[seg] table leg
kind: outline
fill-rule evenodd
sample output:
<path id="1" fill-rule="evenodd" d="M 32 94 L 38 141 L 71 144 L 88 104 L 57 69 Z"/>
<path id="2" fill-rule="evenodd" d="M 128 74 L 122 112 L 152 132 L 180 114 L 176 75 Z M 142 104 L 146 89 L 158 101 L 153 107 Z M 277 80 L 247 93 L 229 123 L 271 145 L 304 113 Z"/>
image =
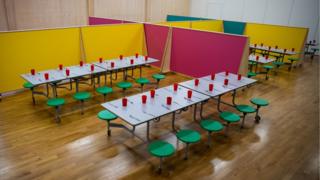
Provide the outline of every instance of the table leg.
<path id="1" fill-rule="evenodd" d="M 142 76 L 142 66 L 140 64 L 139 68 L 140 72 L 140 79 Z"/>
<path id="2" fill-rule="evenodd" d="M 194 121 L 196 121 L 196 117 L 197 109 L 197 104 L 195 104 L 194 107 L 194 112 L 193 117 Z"/>
<path id="3" fill-rule="evenodd" d="M 222 112 L 221 108 L 220 110 L 221 99 L 221 95 L 219 95 L 218 98 L 217 110 L 220 112 Z"/>
<path id="4" fill-rule="evenodd" d="M 172 128 L 174 132 L 176 132 L 175 125 L 175 118 L 176 112 L 174 111 L 172 115 Z"/>
<path id="5" fill-rule="evenodd" d="M 149 133 L 150 129 L 150 121 L 148 121 L 147 124 L 147 130 L 146 135 L 147 141 L 150 141 Z"/>
<path id="6" fill-rule="evenodd" d="M 236 94 L 236 90 L 233 90 L 232 97 L 232 103 L 235 107 L 236 105 L 235 100 Z"/>

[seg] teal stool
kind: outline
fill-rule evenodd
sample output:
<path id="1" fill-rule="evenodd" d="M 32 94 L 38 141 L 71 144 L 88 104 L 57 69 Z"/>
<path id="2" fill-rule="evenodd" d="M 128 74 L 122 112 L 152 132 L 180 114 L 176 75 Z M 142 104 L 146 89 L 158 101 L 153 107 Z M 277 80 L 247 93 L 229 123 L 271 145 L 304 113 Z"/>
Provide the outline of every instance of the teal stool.
<path id="1" fill-rule="evenodd" d="M 156 141 L 154 141 L 148 145 L 148 150 L 150 154 L 154 156 L 159 158 L 160 160 L 159 169 L 160 174 L 162 170 L 162 168 L 163 158 L 168 157 L 174 154 L 175 150 L 175 148 L 169 143 L 164 141 L 158 140 Z"/>
<path id="2" fill-rule="evenodd" d="M 152 75 L 152 78 L 156 80 L 157 82 L 157 87 L 156 88 L 160 87 L 159 86 L 160 80 L 161 80 L 165 79 L 165 75 L 161 74 L 156 74 Z"/>
<path id="3" fill-rule="evenodd" d="M 59 116 L 60 112 L 60 107 L 65 104 L 65 100 L 62 98 L 51 98 L 53 99 L 49 99 L 47 102 L 47 105 L 51 107 L 54 107 L 56 109 L 55 118 L 57 123 L 60 123 L 60 114 Z"/>
<path id="4" fill-rule="evenodd" d="M 143 88 L 145 84 L 149 84 L 151 82 L 146 78 L 139 78 L 134 81 L 139 84 L 140 84 L 141 90 L 141 92 L 143 92 Z"/>
<path id="5" fill-rule="evenodd" d="M 106 95 L 112 93 L 113 91 L 114 90 L 110 87 L 104 86 L 102 87 L 100 87 L 96 88 L 96 92 L 103 95 L 104 97 L 104 101 L 106 101 Z"/>
<path id="6" fill-rule="evenodd" d="M 225 132 L 226 136 L 228 133 L 228 129 L 230 124 L 232 123 L 236 123 L 240 121 L 240 116 L 236 114 L 231 112 L 225 111 L 226 112 L 221 112 L 219 115 L 219 117 L 227 123 Z"/>
<path id="7" fill-rule="evenodd" d="M 269 71 L 273 69 L 273 66 L 269 65 L 265 65 L 262 67 L 266 70 L 265 74 L 266 72 L 266 78 L 264 79 L 268 80 L 269 78 L 268 73 L 269 75 Z"/>
<path id="8" fill-rule="evenodd" d="M 243 119 L 241 124 L 241 128 L 245 127 L 244 126 L 245 120 L 245 118 L 248 113 L 252 113 L 256 112 L 256 109 L 251 106 L 247 105 L 237 105 L 236 108 L 239 112 L 243 113 Z"/>
<path id="9" fill-rule="evenodd" d="M 251 73 L 253 69 L 253 66 L 257 66 L 257 63 L 254 61 L 250 61 L 249 59 L 249 64 L 248 62 L 249 65 L 249 69 Z"/>
<path id="10" fill-rule="evenodd" d="M 184 159 L 187 160 L 188 158 L 188 154 L 189 144 L 194 143 L 195 143 L 199 142 L 201 137 L 199 132 L 198 132 L 194 130 L 191 130 L 187 129 L 185 130 L 181 130 L 176 134 L 177 138 L 178 139 L 186 144 L 185 152 L 185 156 Z"/>
<path id="11" fill-rule="evenodd" d="M 277 75 L 279 69 L 283 64 L 284 66 L 284 62 L 279 61 L 275 61 L 272 63 L 276 68 L 275 72 L 274 70 L 275 75 Z"/>
<path id="12" fill-rule="evenodd" d="M 132 87 L 132 83 L 124 81 L 122 82 L 117 83 L 117 87 L 122 89 L 123 90 L 123 94 L 125 97 L 125 92 L 127 89 Z"/>
<path id="13" fill-rule="evenodd" d="M 34 90 L 34 85 L 29 82 L 25 82 L 23 85 L 24 88 L 29 89 L 31 90 L 32 96 L 33 105 L 35 105 Z"/>
<path id="14" fill-rule="evenodd" d="M 289 57 L 288 59 L 290 62 L 290 64 L 288 68 L 288 71 L 291 71 L 292 67 L 294 63 L 300 60 L 300 58 Z"/>
<path id="15" fill-rule="evenodd" d="M 88 92 L 77 92 L 77 93 L 73 95 L 73 97 L 76 101 L 77 100 L 81 102 L 81 114 L 84 114 L 83 108 L 83 104 L 85 100 L 87 100 L 91 98 L 91 94 Z"/>
<path id="16" fill-rule="evenodd" d="M 255 72 L 251 72 L 251 71 L 247 73 L 247 77 L 249 78 L 254 77 L 257 75 Z"/>
<path id="17" fill-rule="evenodd" d="M 101 120 L 103 120 L 107 122 L 107 132 L 108 136 L 111 136 L 111 132 L 110 125 L 112 124 L 109 122 L 118 118 L 115 114 L 112 113 L 107 110 L 102 110 L 104 111 L 100 111 L 97 116 L 99 116 L 97 117 Z"/>
<path id="18" fill-rule="evenodd" d="M 259 111 L 260 107 L 264 106 L 268 106 L 269 104 L 270 103 L 266 100 L 261 98 L 254 98 L 250 100 L 251 103 L 257 106 L 256 111 L 256 115 L 255 117 L 256 123 L 259 123 L 261 118 L 259 115 Z"/>
<path id="19" fill-rule="evenodd" d="M 223 130 L 223 125 L 218 121 L 210 119 L 206 119 L 208 120 L 201 120 L 200 125 L 202 128 L 208 132 L 208 146 L 211 146 L 211 139 L 210 141 L 211 133 L 214 132 L 219 132 Z"/>

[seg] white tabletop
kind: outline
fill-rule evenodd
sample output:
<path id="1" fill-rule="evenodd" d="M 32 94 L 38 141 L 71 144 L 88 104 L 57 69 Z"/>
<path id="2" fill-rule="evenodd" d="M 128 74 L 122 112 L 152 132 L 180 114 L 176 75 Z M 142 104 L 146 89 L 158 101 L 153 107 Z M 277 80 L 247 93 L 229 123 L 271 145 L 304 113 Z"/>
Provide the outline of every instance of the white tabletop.
<path id="1" fill-rule="evenodd" d="M 270 50 L 268 46 L 264 46 L 256 45 L 258 46 L 250 45 L 250 48 L 262 50 L 267 51 L 273 52 L 281 54 L 290 55 L 294 55 L 297 53 L 287 49 L 285 53 L 284 50 L 285 49 L 281 49 L 277 48 L 277 49 L 273 47 L 270 48 Z"/>
<path id="2" fill-rule="evenodd" d="M 38 85 L 42 84 L 55 82 L 64 80 L 77 77 L 104 72 L 105 70 L 102 68 L 95 66 L 93 72 L 91 72 L 91 64 L 84 64 L 83 67 L 77 66 L 64 67 L 63 70 L 54 69 L 50 70 L 43 71 L 39 72 L 34 75 L 31 75 L 31 73 L 21 75 L 24 79 L 34 85 Z M 49 79 L 47 80 L 45 80 L 44 74 L 47 73 L 49 74 Z M 68 76 L 66 75 L 66 71 L 67 67 L 70 71 L 70 75 Z"/>
<path id="3" fill-rule="evenodd" d="M 115 114 L 125 121 L 131 125 L 138 125 L 146 122 L 189 106 L 209 99 L 210 97 L 195 91 L 192 92 L 192 97 L 187 99 L 187 92 L 189 89 L 178 85 L 177 93 L 173 91 L 173 85 L 169 86 L 155 90 L 155 98 L 150 98 L 150 91 L 128 97 L 128 103 L 126 107 L 122 107 L 122 99 L 112 101 L 102 104 L 102 106 L 111 112 Z M 172 97 L 172 104 L 167 106 L 166 101 L 168 96 Z M 147 100 L 146 104 L 142 104 L 142 95 L 147 95 Z"/>
<path id="4" fill-rule="evenodd" d="M 241 80 L 239 82 L 238 78 L 238 75 L 230 73 L 227 77 L 224 72 L 222 72 L 215 75 L 215 79 L 211 81 L 211 75 L 206 76 L 199 78 L 199 85 L 195 87 L 194 79 L 180 83 L 179 82 L 180 85 L 198 92 L 202 93 L 211 97 L 213 97 L 224 94 L 226 93 L 240 88 L 251 84 L 256 82 L 256 80 L 242 76 Z M 209 91 L 209 84 L 213 84 L 215 86 L 214 87 L 213 91 Z M 224 85 L 224 80 L 226 79 L 230 80 L 229 81 L 227 86 Z"/>
<path id="5" fill-rule="evenodd" d="M 275 58 L 270 58 L 269 56 L 267 60 L 264 56 L 251 54 L 250 56 L 249 54 L 249 61 L 253 61 L 256 62 L 263 64 L 265 64 L 275 61 Z M 259 56 L 259 60 L 257 62 L 256 58 L 258 56 Z"/>
<path id="6" fill-rule="evenodd" d="M 94 62 L 95 65 L 105 69 L 108 70 L 116 70 L 131 67 L 147 64 L 153 63 L 159 61 L 159 60 L 152 58 L 148 57 L 148 59 L 146 62 L 144 56 L 139 55 L 137 59 L 135 56 L 124 57 L 122 60 L 118 59 L 104 60 L 102 63 L 98 62 Z M 134 61 L 133 65 L 132 63 L 131 65 L 130 61 L 132 58 Z M 112 61 L 114 63 L 114 67 L 112 69 L 111 66 Z"/>

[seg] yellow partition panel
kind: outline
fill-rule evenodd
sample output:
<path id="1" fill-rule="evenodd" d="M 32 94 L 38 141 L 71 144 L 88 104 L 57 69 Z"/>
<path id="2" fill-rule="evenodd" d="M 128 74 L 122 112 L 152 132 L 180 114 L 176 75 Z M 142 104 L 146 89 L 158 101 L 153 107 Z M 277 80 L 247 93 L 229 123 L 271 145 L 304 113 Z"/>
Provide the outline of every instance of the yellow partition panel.
<path id="1" fill-rule="evenodd" d="M 81 57 L 80 44 L 80 28 L 70 28 L 66 29 L 42 30 L 14 32 L 0 32 L 0 63 L 1 61 L 0 70 L 0 92 L 4 92 L 21 89 L 24 81 L 19 75 L 25 73 L 30 73 L 30 69 L 34 68 L 37 71 L 55 68 L 58 68 L 59 63 L 65 65 L 63 66 L 72 65 L 78 63 Z"/>
<path id="2" fill-rule="evenodd" d="M 184 21 L 180 22 L 161 22 L 156 24 L 161 25 L 162 25 L 174 27 L 190 28 L 191 28 L 191 22 L 189 21 Z"/>
<path id="3" fill-rule="evenodd" d="M 86 58 L 86 61 L 89 62 L 98 61 L 99 57 L 103 57 L 105 59 L 117 58 L 120 56 L 118 55 L 131 56 L 136 53 L 145 54 L 145 47 L 144 28 L 143 24 L 121 24 L 117 25 L 93 26 L 85 27 L 81 28 Z"/>
<path id="4" fill-rule="evenodd" d="M 285 48 L 289 50 L 290 49 L 295 48 L 296 53 L 297 52 L 302 52 L 303 50 L 304 44 L 308 33 L 308 29 L 306 28 L 287 27 L 274 25 L 262 24 L 247 23 L 245 31 L 245 35 L 249 36 L 250 38 L 250 44 L 256 44 L 254 43 L 260 44 L 262 43 L 267 46 L 273 46 L 273 47 L 277 45 L 280 48 L 285 49 Z M 295 55 L 298 56 L 300 55 Z"/>
<path id="5" fill-rule="evenodd" d="M 218 32 L 223 32 L 223 21 L 221 20 L 206 20 L 204 21 L 192 21 L 191 23 L 191 27 L 192 29 L 201 30 L 211 31 Z"/>

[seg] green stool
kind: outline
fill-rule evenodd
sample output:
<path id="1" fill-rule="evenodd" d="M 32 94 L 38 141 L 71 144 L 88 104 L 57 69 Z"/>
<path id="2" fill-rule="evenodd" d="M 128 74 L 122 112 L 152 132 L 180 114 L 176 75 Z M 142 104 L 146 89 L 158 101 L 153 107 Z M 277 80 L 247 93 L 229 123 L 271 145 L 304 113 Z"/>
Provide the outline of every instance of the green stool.
<path id="1" fill-rule="evenodd" d="M 231 112 L 225 111 L 226 112 L 221 112 L 219 116 L 219 117 L 227 123 L 225 133 L 227 136 L 228 132 L 229 124 L 239 122 L 240 120 L 240 116 L 236 114 Z"/>
<path id="2" fill-rule="evenodd" d="M 106 95 L 112 93 L 113 91 L 114 90 L 110 87 L 104 86 L 102 87 L 100 87 L 96 88 L 96 92 L 103 95 L 104 97 L 104 101 L 106 101 Z"/>
<path id="3" fill-rule="evenodd" d="M 141 88 L 141 92 L 143 92 L 143 87 L 145 84 L 149 84 L 151 82 L 146 78 L 139 78 L 134 81 L 139 84 L 140 84 Z"/>
<path id="4" fill-rule="evenodd" d="M 29 82 L 25 82 L 23 85 L 24 88 L 29 89 L 31 90 L 32 96 L 32 100 L 34 105 L 35 105 L 34 90 L 34 85 Z"/>
<path id="5" fill-rule="evenodd" d="M 164 141 L 158 140 L 156 141 L 154 141 L 148 145 L 148 150 L 150 154 L 154 156 L 159 158 L 160 160 L 159 171 L 161 174 L 162 168 L 162 164 L 163 158 L 168 157 L 174 154 L 175 150 L 175 148 L 169 143 Z"/>
<path id="6" fill-rule="evenodd" d="M 245 120 L 245 118 L 248 113 L 252 113 L 256 112 L 256 109 L 251 106 L 247 105 L 237 105 L 236 108 L 238 111 L 243 113 L 243 119 L 241 124 L 241 128 L 245 127 L 244 126 Z"/>
<path id="7" fill-rule="evenodd" d="M 255 117 L 256 123 L 259 123 L 261 118 L 259 115 L 259 111 L 260 107 L 264 106 L 268 106 L 269 104 L 270 103 L 266 100 L 261 98 L 254 98 L 250 100 L 252 104 L 253 104 L 257 106 L 256 111 L 256 115 Z"/>
<path id="8" fill-rule="evenodd" d="M 127 89 L 132 87 L 132 83 L 124 81 L 122 82 L 117 83 L 117 87 L 122 89 L 123 91 L 123 95 L 125 95 L 125 92 Z"/>
<path id="9" fill-rule="evenodd" d="M 250 71 L 250 72 L 247 73 L 247 77 L 249 78 L 254 77 L 258 74 L 255 73 Z"/>
<path id="10" fill-rule="evenodd" d="M 279 61 L 275 61 L 272 63 L 276 68 L 275 72 L 274 70 L 275 75 L 277 75 L 279 67 L 280 68 L 283 64 L 284 66 L 284 62 Z"/>
<path id="11" fill-rule="evenodd" d="M 300 60 L 300 58 L 289 57 L 288 59 L 290 62 L 290 64 L 288 68 L 288 71 L 291 71 L 292 67 L 294 62 L 296 62 Z"/>
<path id="12" fill-rule="evenodd" d="M 157 87 L 155 88 L 158 88 L 160 81 L 160 80 L 165 79 L 165 75 L 159 74 L 155 74 L 151 76 L 153 77 L 152 78 L 156 80 L 157 82 Z"/>
<path id="13" fill-rule="evenodd" d="M 250 59 L 248 65 L 249 63 L 249 69 L 252 73 L 253 67 L 254 66 L 256 66 L 258 64 L 254 61 L 250 61 Z"/>
<path id="14" fill-rule="evenodd" d="M 81 114 L 85 113 L 83 111 L 83 105 L 84 101 L 89 99 L 91 98 L 91 94 L 88 92 L 77 92 L 77 93 L 73 95 L 73 97 L 76 101 L 77 100 L 81 102 Z"/>
<path id="15" fill-rule="evenodd" d="M 273 66 L 271 65 L 264 65 L 263 67 L 266 71 L 266 78 L 264 79 L 268 80 L 269 78 L 268 74 L 271 69 L 273 69 Z"/>
<path id="16" fill-rule="evenodd" d="M 60 123 L 60 115 L 59 117 L 60 111 L 60 107 L 65 104 L 65 100 L 62 98 L 51 98 L 53 99 L 49 99 L 47 102 L 47 105 L 51 107 L 54 107 L 56 109 L 55 118 L 57 123 Z"/>
<path id="17" fill-rule="evenodd" d="M 181 130 L 176 134 L 177 138 L 178 139 L 186 144 L 185 152 L 185 156 L 184 159 L 187 160 L 188 158 L 188 154 L 189 144 L 199 142 L 201 137 L 199 132 L 198 132 L 194 130 L 191 130 L 187 129 L 185 130 Z"/>
<path id="18" fill-rule="evenodd" d="M 115 114 L 112 113 L 107 110 L 102 110 L 104 111 L 100 111 L 97 116 L 98 116 L 99 119 L 102 120 L 106 121 L 108 126 L 107 128 L 107 132 L 108 136 L 111 136 L 110 121 L 114 120 L 118 118 Z"/>
<path id="19" fill-rule="evenodd" d="M 208 145 L 211 146 L 211 139 L 210 141 L 211 133 L 214 132 L 219 132 L 223 130 L 223 125 L 218 121 L 210 119 L 206 119 L 208 120 L 201 120 L 200 125 L 202 128 L 208 132 Z"/>

